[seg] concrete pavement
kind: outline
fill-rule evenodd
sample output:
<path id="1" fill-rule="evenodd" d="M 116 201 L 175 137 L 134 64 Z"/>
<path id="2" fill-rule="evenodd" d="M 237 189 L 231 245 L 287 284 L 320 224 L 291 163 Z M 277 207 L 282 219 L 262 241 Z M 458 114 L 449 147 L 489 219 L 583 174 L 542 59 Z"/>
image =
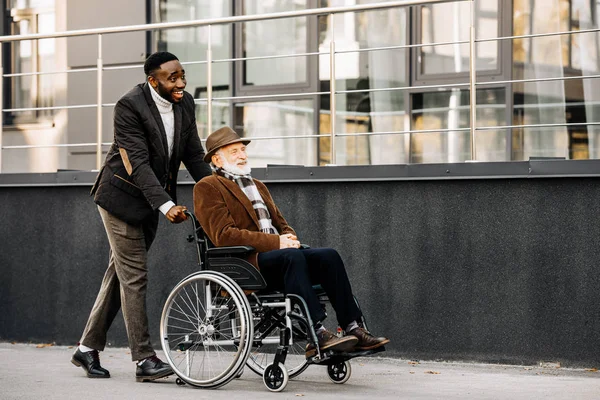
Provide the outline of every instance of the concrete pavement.
<path id="1" fill-rule="evenodd" d="M 272 398 L 285 399 L 305 398 L 310 399 L 460 399 L 572 399 L 577 400 L 600 399 L 600 373 L 592 369 L 567 369 L 554 366 L 517 366 L 414 361 L 386 358 L 360 358 L 352 360 L 352 376 L 346 384 L 338 385 L 330 382 L 324 367 L 312 366 L 290 382 L 283 393 L 270 393 L 264 386 L 261 378 L 246 368 L 242 377 L 217 390 L 196 389 L 188 386 L 177 386 L 173 377 L 150 383 L 135 383 L 135 369 L 127 348 L 107 348 L 101 355 L 102 365 L 111 371 L 111 379 L 88 379 L 81 368 L 77 368 L 69 362 L 74 348 L 59 346 L 42 346 L 31 344 L 0 343 L 0 400 L 115 399 L 246 399 Z"/>

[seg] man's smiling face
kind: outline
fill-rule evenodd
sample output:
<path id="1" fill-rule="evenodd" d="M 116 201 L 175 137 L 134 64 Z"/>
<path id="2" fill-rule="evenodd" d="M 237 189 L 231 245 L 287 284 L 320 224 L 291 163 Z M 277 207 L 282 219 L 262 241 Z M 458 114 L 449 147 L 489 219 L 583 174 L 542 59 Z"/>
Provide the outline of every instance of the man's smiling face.
<path id="1" fill-rule="evenodd" d="M 183 91 L 186 86 L 185 72 L 182 66 L 177 59 L 161 64 L 160 69 L 156 70 L 148 79 L 148 81 L 157 91 L 160 96 L 172 103 L 177 103 L 181 101 L 183 97 Z"/>

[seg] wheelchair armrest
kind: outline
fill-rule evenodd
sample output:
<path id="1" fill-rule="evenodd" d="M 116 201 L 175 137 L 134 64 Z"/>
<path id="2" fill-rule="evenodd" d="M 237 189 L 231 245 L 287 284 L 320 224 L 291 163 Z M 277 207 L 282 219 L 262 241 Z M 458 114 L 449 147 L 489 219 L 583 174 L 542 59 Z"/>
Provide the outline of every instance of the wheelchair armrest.
<path id="1" fill-rule="evenodd" d="M 243 257 L 255 251 L 254 247 L 248 246 L 229 246 L 227 247 L 222 247 L 208 248 L 207 253 L 208 257 Z"/>

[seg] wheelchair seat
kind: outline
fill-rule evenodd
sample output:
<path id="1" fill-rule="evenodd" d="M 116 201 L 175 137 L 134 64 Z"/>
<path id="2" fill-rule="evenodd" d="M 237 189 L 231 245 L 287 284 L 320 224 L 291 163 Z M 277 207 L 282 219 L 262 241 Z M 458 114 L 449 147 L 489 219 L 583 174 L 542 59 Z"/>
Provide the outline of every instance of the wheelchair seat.
<path id="1" fill-rule="evenodd" d="M 264 279 L 260 273 L 252 264 L 240 257 L 254 250 L 251 246 L 236 246 L 230 247 L 212 248 L 207 251 L 207 260 L 206 258 L 207 269 L 222 273 L 230 277 L 244 290 L 250 290 L 252 291 L 265 289 L 267 285 Z"/>

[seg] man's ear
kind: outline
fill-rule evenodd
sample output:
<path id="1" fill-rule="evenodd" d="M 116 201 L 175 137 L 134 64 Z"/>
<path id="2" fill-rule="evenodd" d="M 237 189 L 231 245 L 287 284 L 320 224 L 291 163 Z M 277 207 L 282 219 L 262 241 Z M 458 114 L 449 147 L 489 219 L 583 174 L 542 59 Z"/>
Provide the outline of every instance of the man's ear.
<path id="1" fill-rule="evenodd" d="M 158 83 L 156 79 L 152 76 L 150 74 L 147 78 L 148 83 L 155 89 Z"/>
<path id="2" fill-rule="evenodd" d="M 217 153 L 216 153 L 212 155 L 211 160 L 214 165 L 218 168 L 220 168 L 224 165 L 223 164 L 220 157 Z"/>

